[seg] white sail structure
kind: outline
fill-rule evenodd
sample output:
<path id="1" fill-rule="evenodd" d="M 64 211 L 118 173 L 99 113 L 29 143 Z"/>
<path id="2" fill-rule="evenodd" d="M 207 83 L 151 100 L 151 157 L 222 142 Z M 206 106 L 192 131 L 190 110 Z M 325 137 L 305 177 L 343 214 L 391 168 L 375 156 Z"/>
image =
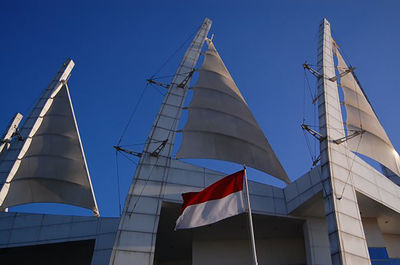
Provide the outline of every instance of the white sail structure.
<path id="1" fill-rule="evenodd" d="M 0 163 L 4 183 L 0 192 L 0 210 L 17 205 L 31 203 L 45 202 L 69 204 L 91 209 L 95 215 L 99 214 L 77 126 L 67 84 L 70 73 L 74 65 L 73 60 L 68 60 L 59 71 L 55 78 L 39 99 L 32 112 L 23 125 L 19 133 L 24 141 L 16 141 L 11 144 L 11 148 L 2 155 Z"/>
<path id="2" fill-rule="evenodd" d="M 176 156 L 178 158 L 200 158 L 221 160 L 244 164 L 269 174 L 290 184 L 290 180 L 249 109 L 247 104 L 236 85 L 211 41 L 208 40 L 208 49 L 205 54 L 204 62 L 199 70 L 199 78 L 193 89 L 194 93 L 193 98 L 188 108 L 188 120 L 182 131 L 183 135 L 182 144 Z"/>
<path id="3" fill-rule="evenodd" d="M 344 103 L 347 115 L 346 124 L 349 136 L 355 132 L 359 132 L 360 134 L 347 140 L 348 147 L 351 151 L 359 153 L 371 158 L 377 161 L 388 168 L 400 177 L 400 171 L 399 167 L 400 159 L 398 154 L 387 135 L 384 129 L 380 123 L 375 113 L 358 82 L 340 53 L 337 46 L 334 49 L 338 62 L 337 68 L 340 75 L 340 86 L 342 87 L 344 94 Z"/>

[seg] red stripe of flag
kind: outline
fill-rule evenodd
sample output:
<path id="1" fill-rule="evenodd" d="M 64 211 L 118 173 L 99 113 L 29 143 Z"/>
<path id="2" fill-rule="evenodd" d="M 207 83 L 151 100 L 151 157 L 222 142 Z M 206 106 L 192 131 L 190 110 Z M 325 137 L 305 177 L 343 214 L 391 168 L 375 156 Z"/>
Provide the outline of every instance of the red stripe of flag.
<path id="1" fill-rule="evenodd" d="M 182 214 L 186 207 L 191 206 L 189 205 L 199 204 L 207 201 L 216 200 L 223 198 L 233 193 L 243 190 L 243 184 L 244 170 L 240 171 L 223 178 L 209 186 L 203 190 L 199 192 L 193 192 L 183 193 L 182 196 L 184 201 L 182 205 L 181 214 Z"/>

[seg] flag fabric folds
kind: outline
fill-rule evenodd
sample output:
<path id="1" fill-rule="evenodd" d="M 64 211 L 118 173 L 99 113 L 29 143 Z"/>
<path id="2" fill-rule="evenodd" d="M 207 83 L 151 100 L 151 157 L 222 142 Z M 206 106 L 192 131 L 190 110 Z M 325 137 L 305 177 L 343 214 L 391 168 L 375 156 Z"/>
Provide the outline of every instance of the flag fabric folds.
<path id="1" fill-rule="evenodd" d="M 243 170 L 227 176 L 216 182 L 199 192 L 191 192 L 182 194 L 183 200 L 181 214 L 177 220 L 175 229 L 184 229 L 198 227 L 214 223 L 224 219 L 241 213 L 246 211 L 243 199 L 243 180 L 245 171 Z"/>

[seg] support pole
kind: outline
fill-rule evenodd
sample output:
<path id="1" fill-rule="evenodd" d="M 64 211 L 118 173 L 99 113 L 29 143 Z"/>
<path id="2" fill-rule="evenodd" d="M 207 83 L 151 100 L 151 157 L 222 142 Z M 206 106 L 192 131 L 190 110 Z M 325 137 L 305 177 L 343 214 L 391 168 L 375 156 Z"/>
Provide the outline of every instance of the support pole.
<path id="1" fill-rule="evenodd" d="M 253 260 L 253 265 L 258 265 L 256 249 L 255 243 L 255 239 L 253 225 L 252 215 L 250 201 L 249 195 L 248 182 L 247 175 L 246 166 L 244 166 L 244 170 L 246 193 L 247 203 L 248 209 L 249 227 L 250 231 L 251 249 Z"/>

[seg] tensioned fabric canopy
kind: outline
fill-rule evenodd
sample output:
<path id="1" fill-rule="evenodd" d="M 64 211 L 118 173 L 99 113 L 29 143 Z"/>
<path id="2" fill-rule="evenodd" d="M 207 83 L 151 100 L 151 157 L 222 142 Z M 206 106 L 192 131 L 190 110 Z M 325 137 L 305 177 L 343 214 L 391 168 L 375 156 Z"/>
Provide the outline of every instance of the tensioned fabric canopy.
<path id="1" fill-rule="evenodd" d="M 399 164 L 400 160 L 399 156 L 388 137 L 384 129 L 380 123 L 374 111 L 359 84 L 340 53 L 337 45 L 334 49 L 338 62 L 337 68 L 339 73 L 341 74 L 340 83 L 344 93 L 344 102 L 347 117 L 346 124 L 348 131 L 348 135 L 350 135 L 354 132 L 358 131 L 363 133 L 355 137 L 347 140 L 347 145 L 350 150 L 367 156 L 377 161 L 388 168 L 400 177 Z"/>
<path id="2" fill-rule="evenodd" d="M 267 173 L 289 183 L 291 182 L 252 114 L 247 104 L 211 41 L 208 41 L 209 48 L 206 52 L 204 62 L 198 71 L 200 76 L 193 89 L 194 93 L 193 98 L 188 108 L 188 120 L 183 129 L 183 139 L 182 144 L 176 156 L 178 158 L 201 158 L 221 160 L 244 164 Z"/>
<path id="3" fill-rule="evenodd" d="M 46 202 L 70 204 L 90 209 L 98 216 L 98 211 L 83 151 L 66 81 L 65 71 L 63 75 L 58 74 L 59 80 L 55 79 L 36 104 L 31 114 L 25 122 L 21 129 L 21 134 L 25 140 L 21 143 L 13 143 L 18 147 L 3 155 L 1 163 L 6 164 L 6 160 L 14 160 L 10 165 L 6 180 L 0 192 L 0 209 L 4 209 L 12 206 L 29 203 Z M 74 64 L 71 59 L 64 71 L 71 70 Z"/>

